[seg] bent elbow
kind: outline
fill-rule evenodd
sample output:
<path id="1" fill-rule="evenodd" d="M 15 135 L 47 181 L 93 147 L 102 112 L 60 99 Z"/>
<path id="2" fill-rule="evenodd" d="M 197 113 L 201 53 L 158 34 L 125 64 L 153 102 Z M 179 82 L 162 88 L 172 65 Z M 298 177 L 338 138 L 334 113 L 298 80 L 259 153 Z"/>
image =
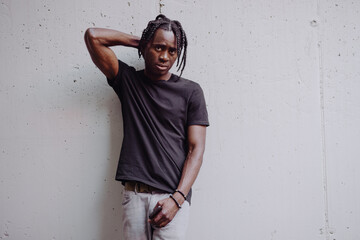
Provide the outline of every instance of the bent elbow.
<path id="1" fill-rule="evenodd" d="M 90 40 L 94 40 L 96 37 L 96 33 L 95 35 L 96 30 L 93 28 L 88 28 L 85 32 L 84 37 L 85 41 Z"/>
<path id="2" fill-rule="evenodd" d="M 197 143 L 193 143 L 188 145 L 188 153 L 191 154 L 198 154 L 202 156 L 204 154 L 205 150 L 205 144 L 204 144 L 201 142 Z"/>

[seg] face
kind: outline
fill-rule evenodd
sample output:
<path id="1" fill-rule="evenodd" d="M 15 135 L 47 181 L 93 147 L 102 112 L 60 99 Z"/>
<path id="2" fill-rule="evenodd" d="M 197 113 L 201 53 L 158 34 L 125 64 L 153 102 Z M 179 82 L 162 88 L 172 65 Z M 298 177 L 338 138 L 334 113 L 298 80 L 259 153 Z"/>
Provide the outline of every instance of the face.
<path id="1" fill-rule="evenodd" d="M 145 72 L 146 76 L 153 80 L 168 80 L 172 74 L 169 71 L 177 58 L 176 40 L 175 36 L 173 32 L 162 29 L 158 29 L 155 33 L 153 39 L 148 43 L 143 52 L 143 56 L 145 61 Z"/>

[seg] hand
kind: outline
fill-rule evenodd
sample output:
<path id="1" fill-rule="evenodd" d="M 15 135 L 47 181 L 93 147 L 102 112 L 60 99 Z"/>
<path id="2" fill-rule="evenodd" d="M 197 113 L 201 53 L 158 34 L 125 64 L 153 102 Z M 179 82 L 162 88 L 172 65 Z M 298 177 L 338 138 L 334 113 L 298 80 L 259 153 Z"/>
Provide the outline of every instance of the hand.
<path id="1" fill-rule="evenodd" d="M 149 219 L 150 224 L 156 227 L 158 227 L 160 228 L 165 226 L 170 222 L 172 221 L 179 209 L 177 205 L 175 203 L 171 198 L 165 198 L 167 199 L 160 200 L 156 205 L 154 209 L 161 205 L 162 209 L 153 219 Z"/>

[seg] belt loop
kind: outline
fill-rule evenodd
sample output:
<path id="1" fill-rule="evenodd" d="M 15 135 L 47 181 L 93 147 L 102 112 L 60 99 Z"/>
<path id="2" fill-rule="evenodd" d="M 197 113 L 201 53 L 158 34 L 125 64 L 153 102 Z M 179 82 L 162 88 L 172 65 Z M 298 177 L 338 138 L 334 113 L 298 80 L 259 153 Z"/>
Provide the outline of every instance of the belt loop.
<path id="1" fill-rule="evenodd" d="M 138 192 L 138 188 L 139 186 L 138 182 L 134 182 L 134 191 L 136 195 Z"/>

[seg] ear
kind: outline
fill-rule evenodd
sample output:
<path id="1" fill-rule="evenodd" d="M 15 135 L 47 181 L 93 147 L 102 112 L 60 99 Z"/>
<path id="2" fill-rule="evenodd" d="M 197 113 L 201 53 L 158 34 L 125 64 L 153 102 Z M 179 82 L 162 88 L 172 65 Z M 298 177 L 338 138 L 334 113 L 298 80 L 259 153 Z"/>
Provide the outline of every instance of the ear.
<path id="1" fill-rule="evenodd" d="M 143 45 L 140 49 L 141 56 L 145 57 L 144 56 L 144 47 Z"/>
<path id="2" fill-rule="evenodd" d="M 150 42 L 149 42 L 146 44 L 141 46 L 140 51 L 141 55 L 144 57 L 146 50 L 146 48 L 149 48 L 150 44 Z"/>

